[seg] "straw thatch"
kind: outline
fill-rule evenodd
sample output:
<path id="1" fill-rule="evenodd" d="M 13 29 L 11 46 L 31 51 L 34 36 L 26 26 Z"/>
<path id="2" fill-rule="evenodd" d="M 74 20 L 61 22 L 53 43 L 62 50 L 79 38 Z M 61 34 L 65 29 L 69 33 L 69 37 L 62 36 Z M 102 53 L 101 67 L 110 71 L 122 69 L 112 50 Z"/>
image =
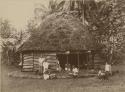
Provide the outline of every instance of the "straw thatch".
<path id="1" fill-rule="evenodd" d="M 26 41 L 20 49 L 21 50 L 44 50 L 57 51 L 74 50 L 82 50 L 86 49 L 85 46 L 85 33 L 86 29 L 83 25 L 81 21 L 73 16 L 71 15 L 73 14 L 65 12 L 61 12 L 59 13 L 55 13 L 50 15 L 45 18 L 41 24 L 37 29 L 38 30 L 34 31 L 29 39 L 29 40 Z"/>

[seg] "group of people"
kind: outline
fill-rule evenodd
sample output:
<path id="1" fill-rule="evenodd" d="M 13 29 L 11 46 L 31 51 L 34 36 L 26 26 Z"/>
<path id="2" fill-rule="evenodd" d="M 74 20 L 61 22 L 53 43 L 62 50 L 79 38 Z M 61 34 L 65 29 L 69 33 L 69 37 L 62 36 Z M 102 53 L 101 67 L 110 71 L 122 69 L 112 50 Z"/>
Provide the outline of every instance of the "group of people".
<path id="1" fill-rule="evenodd" d="M 105 65 L 105 69 L 101 69 L 101 67 L 98 71 L 98 74 L 97 75 L 100 80 L 108 80 L 109 76 L 112 75 L 111 64 L 107 63 Z M 67 71 L 71 72 L 71 73 L 73 76 L 73 78 L 77 78 L 79 73 L 79 71 L 78 67 L 74 66 L 73 65 L 72 70 L 70 66 L 71 65 L 65 65 L 65 71 Z"/>
<path id="2" fill-rule="evenodd" d="M 49 70 L 50 63 L 47 62 L 47 59 L 51 58 L 49 56 L 43 57 L 41 56 L 39 59 L 39 75 L 43 75 L 43 79 L 45 80 L 52 79 L 56 78 L 56 74 L 52 73 L 51 70 L 50 68 Z M 61 70 L 60 67 L 56 67 L 58 68 L 55 70 L 60 71 Z M 59 65 L 59 62 L 56 63 Z"/>
<path id="3" fill-rule="evenodd" d="M 73 65 L 72 69 L 70 65 L 71 64 L 66 64 L 65 67 L 65 71 L 71 72 L 69 73 L 74 77 L 72 78 L 77 78 L 79 73 L 79 70 L 77 66 Z"/>
<path id="4" fill-rule="evenodd" d="M 49 70 L 48 72 L 49 68 L 49 63 L 46 61 L 47 57 L 40 57 L 39 60 L 39 74 L 42 75 L 43 75 L 43 79 L 47 80 L 48 79 L 56 77 L 56 74 L 50 74 Z M 109 75 L 112 75 L 111 66 L 111 64 L 106 63 L 105 65 L 105 69 L 100 69 L 98 70 L 98 74 L 97 75 L 99 79 L 104 80 L 108 80 Z M 72 78 L 77 78 L 79 73 L 79 71 L 78 67 L 74 66 L 73 65 L 72 70 L 70 66 L 71 65 L 66 65 L 65 67 L 65 71 L 67 71 L 71 72 L 72 76 L 74 77 Z"/>
<path id="5" fill-rule="evenodd" d="M 103 69 L 99 69 L 98 74 L 98 78 L 102 80 L 108 80 L 108 78 L 111 74 L 112 76 L 111 64 L 107 63 L 105 65 L 105 70 Z"/>
<path id="6" fill-rule="evenodd" d="M 49 63 L 47 62 L 47 58 L 49 57 L 40 57 L 39 60 L 39 75 L 43 75 L 43 79 L 48 80 L 46 79 L 51 79 L 57 76 L 55 75 L 57 74 L 51 74 L 49 71 Z M 72 71 L 73 79 L 74 78 L 78 77 L 79 69 L 75 66 L 72 67 L 72 70 L 71 69 L 70 67 L 67 66 L 69 65 L 65 66 L 65 71 L 70 71 L 71 72 Z M 58 67 L 57 70 L 59 71 L 62 69 L 58 69 L 62 67 Z"/>

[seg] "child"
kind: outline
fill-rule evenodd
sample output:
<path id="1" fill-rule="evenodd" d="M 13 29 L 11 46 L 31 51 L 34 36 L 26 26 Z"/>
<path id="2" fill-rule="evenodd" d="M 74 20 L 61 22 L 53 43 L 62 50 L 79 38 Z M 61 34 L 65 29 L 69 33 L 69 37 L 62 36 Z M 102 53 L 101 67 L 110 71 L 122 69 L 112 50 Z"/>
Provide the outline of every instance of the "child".
<path id="1" fill-rule="evenodd" d="M 77 67 L 73 66 L 72 73 L 73 71 L 73 78 L 77 78 L 78 77 L 79 69 Z"/>
<path id="2" fill-rule="evenodd" d="M 69 71 L 71 71 L 70 66 L 72 65 L 68 64 L 65 64 L 65 71 L 71 72 Z"/>
<path id="3" fill-rule="evenodd" d="M 57 78 L 56 74 L 52 73 L 49 72 L 49 71 L 45 71 L 47 72 L 44 72 L 43 77 L 44 80 L 55 79 Z"/>
<path id="4" fill-rule="evenodd" d="M 50 78 L 49 73 L 47 70 L 45 73 L 44 71 L 43 78 L 44 80 L 48 80 Z"/>
<path id="5" fill-rule="evenodd" d="M 102 70 L 99 70 L 98 74 L 98 78 L 102 80 L 108 80 L 108 76 L 106 72 Z"/>

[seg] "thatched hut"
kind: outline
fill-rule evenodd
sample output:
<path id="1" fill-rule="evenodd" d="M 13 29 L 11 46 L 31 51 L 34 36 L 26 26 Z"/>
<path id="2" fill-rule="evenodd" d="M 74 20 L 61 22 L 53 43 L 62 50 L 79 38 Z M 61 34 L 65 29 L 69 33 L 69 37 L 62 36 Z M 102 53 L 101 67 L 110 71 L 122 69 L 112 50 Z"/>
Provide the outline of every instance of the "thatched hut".
<path id="1" fill-rule="evenodd" d="M 86 49 L 86 44 L 85 46 L 86 40 L 86 30 L 87 30 L 85 26 L 83 26 L 82 22 L 78 19 L 73 16 L 72 15 L 71 13 L 62 12 L 58 13 L 55 13 L 50 15 L 46 17 L 41 24 L 37 29 L 37 30 L 32 33 L 30 38 L 19 48 L 19 52 L 21 53 L 21 59 L 23 63 L 22 66 L 26 61 L 31 62 L 31 69 L 34 70 L 35 68 L 35 62 L 38 62 L 38 58 L 39 58 L 41 54 L 52 55 L 56 55 L 60 58 L 58 58 L 63 68 L 64 66 L 64 64 L 68 62 L 68 63 L 75 64 L 79 66 L 85 64 L 83 61 L 87 62 L 89 59 L 89 55 L 91 52 Z M 66 51 L 70 51 L 70 55 L 68 55 L 68 59 L 67 61 L 67 56 L 65 53 Z M 92 59 L 91 61 L 93 61 Z"/>

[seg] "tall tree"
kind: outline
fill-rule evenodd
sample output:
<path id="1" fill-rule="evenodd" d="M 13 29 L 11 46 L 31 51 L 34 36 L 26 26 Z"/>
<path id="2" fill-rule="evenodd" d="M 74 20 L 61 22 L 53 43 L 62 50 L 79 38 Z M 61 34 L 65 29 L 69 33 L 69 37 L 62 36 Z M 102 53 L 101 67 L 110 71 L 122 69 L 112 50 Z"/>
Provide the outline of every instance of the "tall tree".
<path id="1" fill-rule="evenodd" d="M 19 43 L 20 45 L 20 43 L 22 39 L 20 32 L 18 31 L 13 27 L 11 25 L 9 21 L 5 19 L 0 19 L 0 33 L 1 41 L 0 39 L 1 43 L 0 41 L 1 44 L 0 44 L 2 48 L 1 47 L 2 53 L 1 51 L 2 58 L 1 56 L 2 60 L 0 60 L 4 63 L 8 63 L 9 64 L 14 62 L 15 48 Z"/>
<path id="2" fill-rule="evenodd" d="M 7 39 L 12 37 L 12 32 L 10 24 L 8 20 L 6 20 L 0 19 L 0 35 L 2 40 L 1 41 L 2 45 L 1 43 L 2 49 L 2 57 L 3 61 L 4 59 L 8 59 L 7 60 L 9 64 L 10 59 L 9 58 L 9 52 L 11 48 L 12 50 L 12 44 L 13 46 L 12 42 L 13 44 L 12 38 L 11 40 Z"/>
<path id="3" fill-rule="evenodd" d="M 77 11 L 78 15 L 79 14 L 78 18 L 82 18 L 83 25 L 84 24 L 85 24 L 87 20 L 87 24 L 89 33 L 94 40 L 95 38 L 95 43 L 96 43 L 102 47 L 104 46 L 105 47 L 108 49 L 108 53 L 109 61 L 110 63 L 112 60 L 112 59 L 114 48 L 116 45 L 114 40 L 119 38 L 116 38 L 116 35 L 118 35 L 120 30 L 124 25 L 123 9 L 124 9 L 123 1 L 117 0 L 85 0 L 70 0 L 69 9 L 71 11 Z M 96 45 L 95 47 L 97 47 Z"/>
<path id="4" fill-rule="evenodd" d="M 7 20 L 0 19 L 0 35 L 2 38 L 6 38 L 10 37 L 11 33 L 9 21 Z"/>

